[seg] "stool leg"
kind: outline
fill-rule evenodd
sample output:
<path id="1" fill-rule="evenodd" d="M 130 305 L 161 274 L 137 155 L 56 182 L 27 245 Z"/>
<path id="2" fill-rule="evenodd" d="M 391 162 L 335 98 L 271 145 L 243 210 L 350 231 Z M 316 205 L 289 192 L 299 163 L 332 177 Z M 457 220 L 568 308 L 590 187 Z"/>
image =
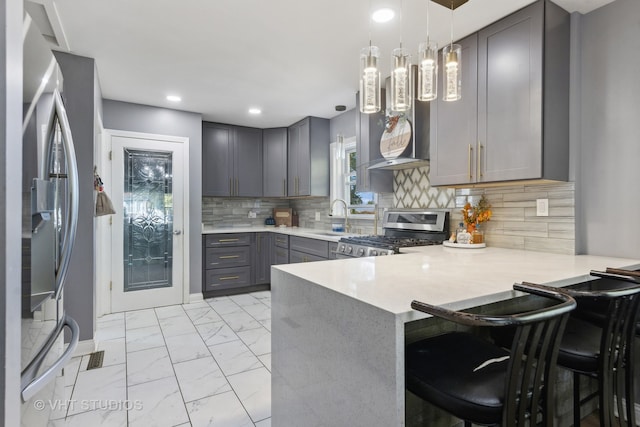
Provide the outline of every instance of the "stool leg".
<path id="1" fill-rule="evenodd" d="M 573 392 L 574 390 L 573 403 L 574 427 L 580 427 L 580 419 L 581 421 L 580 412 L 580 382 L 578 373 L 574 372 L 573 379 Z"/>
<path id="2" fill-rule="evenodd" d="M 467 427 L 472 427 L 472 423 L 469 421 L 465 420 L 464 422 L 464 426 Z"/>

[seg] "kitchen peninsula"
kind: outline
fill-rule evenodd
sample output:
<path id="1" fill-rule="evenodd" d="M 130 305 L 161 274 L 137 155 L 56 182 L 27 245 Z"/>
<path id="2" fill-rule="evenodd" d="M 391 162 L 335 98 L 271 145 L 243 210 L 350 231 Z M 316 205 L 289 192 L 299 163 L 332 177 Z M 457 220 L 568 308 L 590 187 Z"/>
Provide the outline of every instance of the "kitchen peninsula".
<path id="1" fill-rule="evenodd" d="M 579 283 L 587 279 L 589 270 L 602 270 L 608 267 L 640 267 L 638 260 L 592 256 L 575 256 L 495 248 L 469 250 L 431 246 L 404 250 L 405 254 L 383 257 L 337 260 L 304 264 L 273 266 L 272 274 L 272 425 L 348 426 L 405 426 L 405 398 L 404 365 L 405 324 L 427 318 L 426 314 L 412 310 L 409 305 L 414 299 L 458 310 L 481 306 L 514 298 L 513 283 L 525 281 L 561 286 Z"/>

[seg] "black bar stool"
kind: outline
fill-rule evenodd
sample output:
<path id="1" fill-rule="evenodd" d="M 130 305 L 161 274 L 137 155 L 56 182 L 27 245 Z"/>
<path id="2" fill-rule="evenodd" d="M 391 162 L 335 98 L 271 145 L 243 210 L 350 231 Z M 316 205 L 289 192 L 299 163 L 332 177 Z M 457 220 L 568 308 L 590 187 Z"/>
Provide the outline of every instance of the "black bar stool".
<path id="1" fill-rule="evenodd" d="M 525 285 L 515 284 L 514 289 L 560 301 L 550 307 L 512 315 L 483 315 L 458 312 L 416 301 L 411 302 L 412 308 L 461 324 L 470 326 L 515 327 L 515 338 L 509 351 L 468 332 L 454 332 L 422 340 L 407 346 L 405 360 L 407 389 L 424 400 L 430 402 L 464 421 L 467 427 L 472 423 L 484 425 L 523 426 L 532 420 L 539 421 L 544 425 L 553 426 L 553 415 L 555 367 L 559 341 L 570 311 L 576 307 L 576 301 L 568 295 L 555 290 L 543 290 Z"/>
<path id="2" fill-rule="evenodd" d="M 557 364 L 572 371 L 574 380 L 574 426 L 579 426 L 581 418 L 580 411 L 581 405 L 596 396 L 599 396 L 599 415 L 601 427 L 608 427 L 617 425 L 635 427 L 634 388 L 634 343 L 640 298 L 640 280 L 633 277 L 601 272 L 592 271 L 590 275 L 602 278 L 585 283 L 587 288 L 564 288 L 560 290 L 575 298 L 579 308 L 570 316 L 560 346 Z M 580 378 L 581 374 L 598 379 L 598 392 L 584 398 L 580 398 Z M 530 286 L 545 289 L 557 289 L 528 283 L 524 283 Z M 614 416 L 616 407 L 620 418 Z"/>

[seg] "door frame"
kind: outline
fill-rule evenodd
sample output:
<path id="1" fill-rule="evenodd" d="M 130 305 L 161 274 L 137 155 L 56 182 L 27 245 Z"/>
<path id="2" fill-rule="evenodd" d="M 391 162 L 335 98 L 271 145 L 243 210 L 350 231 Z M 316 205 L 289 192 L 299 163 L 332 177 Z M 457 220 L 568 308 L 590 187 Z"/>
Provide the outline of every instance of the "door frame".
<path id="1" fill-rule="evenodd" d="M 104 129 L 102 134 L 101 143 L 95 153 L 96 165 L 100 176 L 105 186 L 105 190 L 108 195 L 113 187 L 113 178 L 111 172 L 112 137 L 124 137 L 181 143 L 183 148 L 183 188 L 179 190 L 183 191 L 183 223 L 181 239 L 183 243 L 182 254 L 182 262 L 183 266 L 182 279 L 183 288 L 182 295 L 182 303 L 188 303 L 190 299 L 190 270 L 189 266 L 190 252 L 190 242 L 189 205 L 190 201 L 189 182 L 189 137 L 184 137 L 110 129 Z M 96 257 L 96 318 L 111 313 L 111 285 L 113 281 L 112 260 L 112 249 L 111 224 L 112 216 L 95 217 L 96 233 L 95 253 Z"/>

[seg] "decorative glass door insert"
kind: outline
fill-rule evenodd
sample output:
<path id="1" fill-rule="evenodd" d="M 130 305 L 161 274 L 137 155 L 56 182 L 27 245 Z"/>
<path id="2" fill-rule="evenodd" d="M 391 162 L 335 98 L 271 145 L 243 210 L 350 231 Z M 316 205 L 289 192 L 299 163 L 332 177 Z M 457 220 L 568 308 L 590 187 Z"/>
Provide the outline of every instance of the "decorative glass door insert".
<path id="1" fill-rule="evenodd" d="M 173 187 L 172 166 L 173 156 L 172 152 L 138 150 L 129 148 L 124 148 L 124 211 L 123 220 L 124 292 L 173 286 L 172 280 L 173 258 Z"/>

